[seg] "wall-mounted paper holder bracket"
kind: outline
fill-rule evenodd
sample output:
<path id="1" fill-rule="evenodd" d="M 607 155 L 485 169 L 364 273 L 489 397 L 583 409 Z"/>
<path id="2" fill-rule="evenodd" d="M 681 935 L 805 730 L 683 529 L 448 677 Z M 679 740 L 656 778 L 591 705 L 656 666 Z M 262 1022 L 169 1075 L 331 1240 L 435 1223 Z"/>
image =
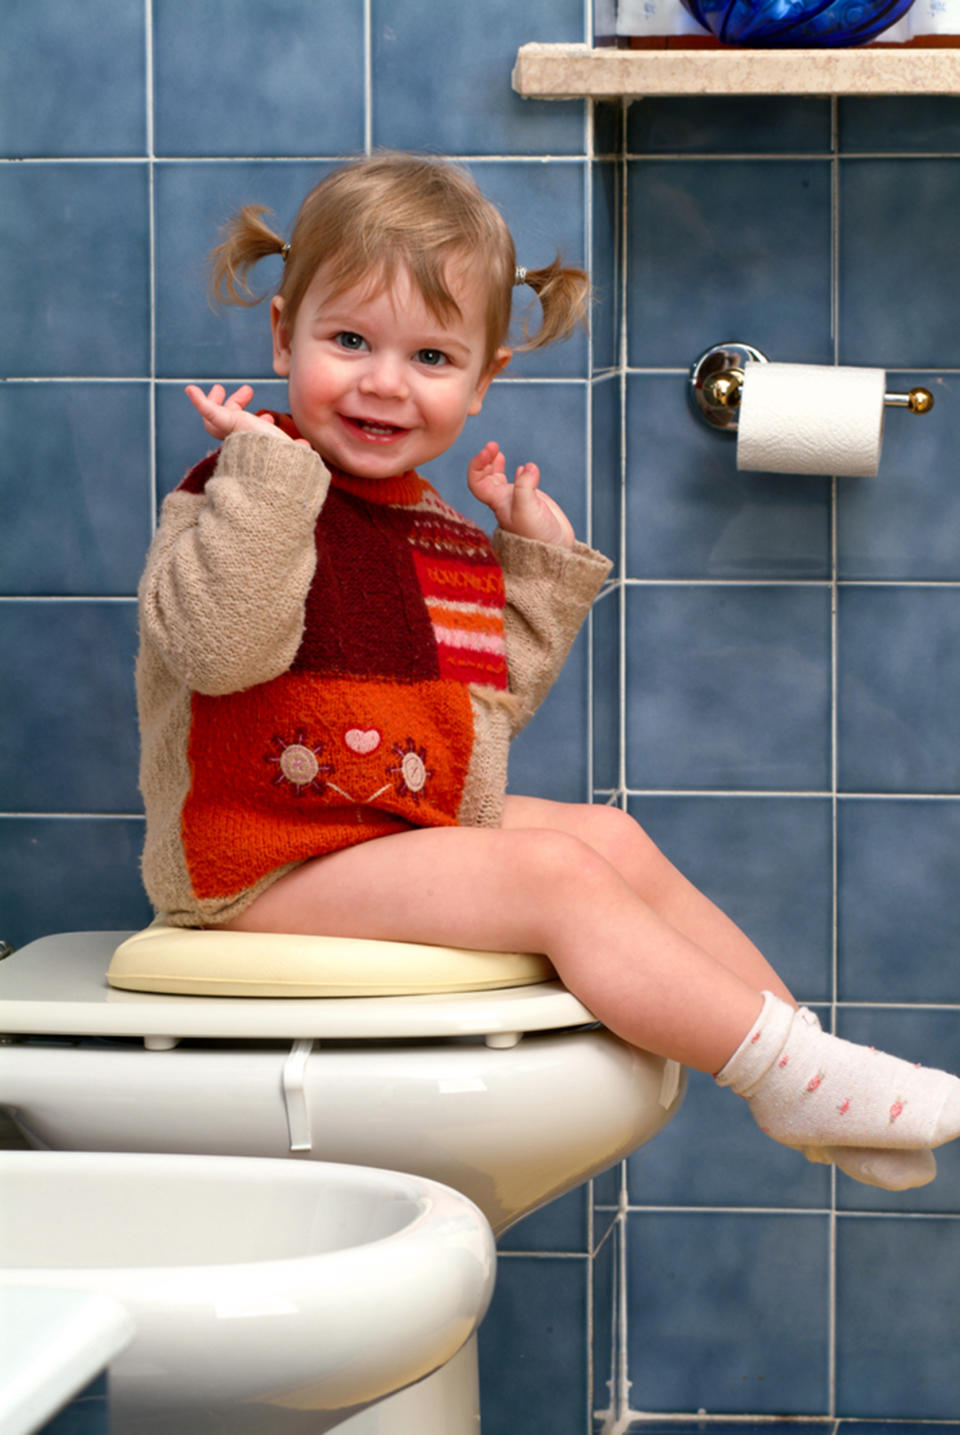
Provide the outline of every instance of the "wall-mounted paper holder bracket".
<path id="1" fill-rule="evenodd" d="M 715 430 L 735 435 L 738 429 L 739 411 L 745 367 L 749 363 L 768 363 L 767 355 L 750 345 L 733 341 L 709 347 L 691 366 L 688 381 L 688 393 L 693 409 L 706 424 Z M 905 394 L 885 392 L 884 401 L 888 406 L 904 407 L 917 414 L 928 413 L 933 406 L 933 395 L 926 388 L 916 387 Z"/>

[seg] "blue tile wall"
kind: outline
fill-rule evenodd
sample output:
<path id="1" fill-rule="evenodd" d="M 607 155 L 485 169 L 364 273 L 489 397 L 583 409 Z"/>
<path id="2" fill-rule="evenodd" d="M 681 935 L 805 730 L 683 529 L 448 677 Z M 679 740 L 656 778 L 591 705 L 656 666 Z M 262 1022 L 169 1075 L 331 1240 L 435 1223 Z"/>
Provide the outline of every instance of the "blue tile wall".
<path id="1" fill-rule="evenodd" d="M 839 782 L 844 791 L 917 792 L 950 793 L 960 787 L 960 748 L 956 743 L 960 669 L 951 661 L 960 614 L 960 588 L 951 585 L 921 586 L 916 585 L 846 586 L 839 595 L 838 647 L 843 656 L 838 683 L 838 736 Z"/>
<path id="2" fill-rule="evenodd" d="M 960 362 L 960 299 L 954 286 L 937 280 L 948 274 L 952 255 L 951 226 L 943 217 L 954 213 L 960 201 L 960 173 L 952 157 L 850 158 L 840 162 L 839 189 L 839 285 L 840 362 L 869 365 L 882 353 L 889 368 L 955 366 Z M 896 282 L 903 272 L 894 255 L 921 256 L 929 279 L 916 286 Z M 879 292 L 885 296 L 882 305 L 875 302 Z"/>
<path id="3" fill-rule="evenodd" d="M 629 1219 L 627 1273 L 630 1315 L 628 1346 L 634 1405 L 656 1410 L 708 1409 L 717 1414 L 806 1414 L 824 1407 L 828 1396 L 829 1350 L 826 1281 L 828 1271 L 829 1231 L 827 1217 L 814 1214 L 634 1212 Z"/>
<path id="4" fill-rule="evenodd" d="M 59 0 L 33 0 L 4 7 L 4 42 L 0 56 L 0 153 L 12 157 L 50 158 L 56 156 L 143 156 L 147 133 L 146 78 L 146 8 L 141 0 L 90 0 L 81 7 Z"/>
<path id="5" fill-rule="evenodd" d="M 168 0 L 154 7 L 155 145 L 158 154 L 196 157 L 249 155 L 300 156 L 356 151 L 364 145 L 363 106 L 343 103 L 343 95 L 359 96 L 363 87 L 364 57 L 363 6 L 335 0 L 318 0 L 307 6 L 299 0 L 261 0 L 247 7 L 241 24 L 233 0 L 206 0 L 199 6 L 187 0 Z"/>
<path id="6" fill-rule="evenodd" d="M 0 166 L 0 242 L 3 248 L 5 285 L 18 302 L 9 305 L 0 338 L 0 373 L 4 377 L 140 377 L 149 371 L 149 261 L 148 172 L 145 163 L 91 163 L 8 163 Z"/>
<path id="7" fill-rule="evenodd" d="M 19 945 L 56 929 L 138 927 L 149 917 L 136 865 L 142 836 L 132 686 L 136 581 L 158 502 L 209 445 L 181 394 L 187 380 L 252 379 L 261 405 L 279 407 L 265 308 L 219 311 L 207 305 L 205 258 L 225 217 L 242 202 L 268 204 L 287 233 L 301 196 L 345 151 L 410 146 L 461 157 L 506 214 L 528 266 L 562 252 L 590 265 L 596 286 L 591 337 L 518 357 L 432 478 L 463 506 L 465 461 L 493 433 L 514 462 L 533 457 L 578 525 L 616 560 L 613 577 L 543 713 L 517 743 L 514 790 L 619 803 L 752 935 L 794 987 L 841 1034 L 955 1066 L 960 1034 L 956 853 L 960 847 L 958 444 L 960 301 L 953 276 L 960 209 L 960 100 L 934 97 L 860 100 L 659 99 L 629 106 L 519 101 L 509 84 L 516 47 L 527 40 L 585 40 L 592 8 L 581 0 L 488 0 L 444 6 L 409 0 L 36 0 L 7 6 L 0 69 L 0 252 L 8 301 L 0 334 L 0 717 L 0 937 Z M 866 1188 L 764 1140 L 742 1104 L 696 1075 L 681 1114 L 652 1145 L 505 1234 L 497 1295 L 481 1336 L 485 1435 L 585 1435 L 643 1410 L 682 1418 L 669 1429 L 691 1431 L 697 1414 L 751 1415 L 906 1422 L 958 1420 L 956 1263 L 960 1253 L 960 1151 L 940 1150 L 937 1182 L 899 1195 Z M 839 481 L 736 473 L 734 446 L 697 423 L 687 409 L 686 368 L 705 347 L 739 337 L 782 361 L 884 363 L 898 388 L 925 382 L 937 399 L 927 419 L 890 414 L 879 478 Z M 266 261 L 255 278 L 269 294 L 279 261 Z"/>
<path id="8" fill-rule="evenodd" d="M 952 1419 L 960 1408 L 960 1372 L 953 1343 L 945 1339 L 944 1331 L 956 1331 L 960 1317 L 960 1289 L 951 1275 L 960 1256 L 960 1223 L 955 1219 L 917 1219 L 891 1217 L 841 1219 L 837 1222 L 837 1307 L 841 1330 L 837 1344 L 837 1402 L 873 1417 Z M 906 1351 L 898 1338 L 898 1329 L 911 1332 Z"/>
<path id="9" fill-rule="evenodd" d="M 0 490 L 0 565 L 5 593 L 25 596 L 89 594 L 108 596 L 129 595 L 135 588 L 151 534 L 150 476 L 150 391 L 146 382 L 80 382 L 10 383 L 0 386 L 0 445 L 6 457 L 8 479 Z"/>
<path id="10" fill-rule="evenodd" d="M 632 788 L 713 788 L 821 790 L 829 783 L 829 594 L 824 587 L 636 584 L 627 592 L 626 759 L 627 784 Z"/>
<path id="11" fill-rule="evenodd" d="M 504 1253 L 499 1260 L 496 1287 L 480 1344 L 481 1397 L 485 1429 L 505 1432 L 541 1428 L 557 1435 L 580 1435 L 589 1428 L 588 1379 L 590 1356 L 585 1336 L 589 1310 L 589 1262 L 587 1256 L 553 1255 L 535 1256 Z"/>
<path id="12" fill-rule="evenodd" d="M 735 158 L 690 158 L 680 160 L 630 159 L 628 175 L 628 231 L 632 241 L 627 260 L 627 313 L 629 362 L 637 368 L 687 366 L 711 344 L 740 337 L 767 354 L 800 362 L 826 362 L 832 358 L 830 327 L 831 167 L 827 160 L 787 157 L 759 162 Z"/>
<path id="13" fill-rule="evenodd" d="M 510 86 L 510 74 L 518 45 L 534 40 L 582 41 L 584 37 L 584 8 L 580 0 L 529 0 L 521 6 L 504 3 L 438 6 L 431 0 L 372 0 L 372 137 L 374 145 L 469 155 L 583 153 L 584 117 L 582 104 L 530 105 L 515 95 Z"/>
<path id="14" fill-rule="evenodd" d="M 0 803 L 6 812 L 135 812 L 139 805 L 136 778 L 137 747 L 132 668 L 136 647 L 136 610 L 133 601 L 82 599 L 60 603 L 49 599 L 5 602 L 0 610 L 0 670 L 4 675 L 5 739 L 0 750 Z"/>
<path id="15" fill-rule="evenodd" d="M 627 807 L 667 855 L 691 880 L 731 917 L 771 959 L 799 999 L 809 1004 L 829 1001 L 832 992 L 833 912 L 833 872 L 829 857 L 832 839 L 832 804 L 824 797 L 763 796 L 760 800 L 736 795 L 672 795 L 637 795 L 630 798 Z"/>

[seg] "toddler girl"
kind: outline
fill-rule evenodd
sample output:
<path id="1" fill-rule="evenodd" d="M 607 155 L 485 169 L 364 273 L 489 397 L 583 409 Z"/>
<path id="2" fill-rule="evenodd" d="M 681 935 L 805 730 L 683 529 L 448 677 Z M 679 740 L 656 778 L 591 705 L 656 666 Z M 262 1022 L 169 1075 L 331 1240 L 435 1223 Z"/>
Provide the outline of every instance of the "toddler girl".
<path id="1" fill-rule="evenodd" d="M 576 538 L 567 516 L 540 488 L 537 466 L 524 463 L 511 478 L 497 443 L 487 443 L 468 466 L 467 485 L 498 521 L 492 540 L 445 503 L 418 470 L 452 445 L 512 355 L 506 344 L 515 283 L 525 283 L 539 299 L 543 319 L 528 348 L 567 336 L 586 309 L 586 275 L 557 261 L 538 271 L 519 271 L 506 223 L 463 171 L 432 160 L 386 153 L 343 166 L 310 192 L 287 245 L 255 206 L 240 212 L 214 255 L 214 290 L 226 301 L 254 302 L 247 273 L 262 256 L 283 254 L 283 280 L 270 305 L 275 373 L 288 380 L 290 415 L 250 412 L 251 388 L 186 391 L 218 447 L 167 498 L 141 586 L 138 682 L 147 831 L 143 873 L 152 902 L 174 924 L 546 952 L 566 986 L 623 1040 L 709 1073 L 747 1099 L 758 1123 L 773 1138 L 868 1182 L 899 1189 L 934 1178 L 933 1148 L 960 1135 L 960 1080 L 829 1036 L 789 992 L 748 938 L 681 875 L 623 810 L 505 794 L 507 745 L 547 693 L 611 565 Z"/>

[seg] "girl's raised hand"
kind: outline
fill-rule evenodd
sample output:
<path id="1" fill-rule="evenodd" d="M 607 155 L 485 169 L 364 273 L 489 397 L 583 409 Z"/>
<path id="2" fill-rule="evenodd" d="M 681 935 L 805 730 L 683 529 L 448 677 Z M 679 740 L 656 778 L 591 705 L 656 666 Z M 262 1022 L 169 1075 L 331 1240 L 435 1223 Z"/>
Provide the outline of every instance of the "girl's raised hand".
<path id="1" fill-rule="evenodd" d="M 246 408 L 253 396 L 253 388 L 244 384 L 228 397 L 222 384 L 215 384 L 207 395 L 197 385 L 188 385 L 186 389 L 187 396 L 200 415 L 207 433 L 220 441 L 235 431 L 255 431 L 266 432 L 285 442 L 293 442 L 275 425 L 272 418 L 248 413 Z"/>
<path id="2" fill-rule="evenodd" d="M 512 483 L 506 478 L 506 460 L 498 445 L 491 441 L 477 454 L 468 467 L 468 485 L 474 496 L 491 508 L 501 528 L 519 535 L 568 548 L 575 546 L 575 532 L 569 520 L 556 502 L 539 490 L 540 472 L 535 464 L 530 463 L 519 466 Z"/>

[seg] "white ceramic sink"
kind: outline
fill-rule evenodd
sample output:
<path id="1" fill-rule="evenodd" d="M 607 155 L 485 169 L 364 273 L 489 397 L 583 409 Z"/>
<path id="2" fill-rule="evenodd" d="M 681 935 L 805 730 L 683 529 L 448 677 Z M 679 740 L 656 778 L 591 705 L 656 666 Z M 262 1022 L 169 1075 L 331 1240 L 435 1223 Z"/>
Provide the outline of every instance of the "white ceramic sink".
<path id="1" fill-rule="evenodd" d="M 0 1428 L 4 1435 L 29 1435 L 42 1428 L 73 1398 L 81 1393 L 128 1344 L 134 1333 L 133 1322 L 124 1307 L 95 1292 L 46 1286 L 36 1288 L 20 1284 L 0 1289 Z"/>
<path id="2" fill-rule="evenodd" d="M 319 1435 L 358 1411 L 433 1372 L 453 1357 L 479 1326 L 492 1292 L 496 1255 L 487 1221 L 467 1198 L 430 1180 L 368 1168 L 286 1160 L 123 1153 L 0 1151 L 0 1284 L 85 1289 L 113 1299 L 128 1311 L 137 1330 L 130 1346 L 110 1364 L 111 1424 L 125 1435 L 214 1432 L 218 1435 Z"/>

